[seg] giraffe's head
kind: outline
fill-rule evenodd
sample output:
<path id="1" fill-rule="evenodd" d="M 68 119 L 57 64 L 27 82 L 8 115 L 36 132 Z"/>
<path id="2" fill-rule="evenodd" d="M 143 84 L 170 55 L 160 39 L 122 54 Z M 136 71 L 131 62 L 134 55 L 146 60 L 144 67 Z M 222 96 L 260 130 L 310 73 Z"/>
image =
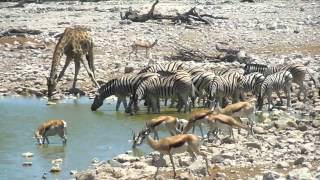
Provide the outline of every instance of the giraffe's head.
<path id="1" fill-rule="evenodd" d="M 48 98 L 50 99 L 52 96 L 54 91 L 55 91 L 57 83 L 57 79 L 56 77 L 52 78 L 51 77 L 47 78 L 48 93 Z"/>

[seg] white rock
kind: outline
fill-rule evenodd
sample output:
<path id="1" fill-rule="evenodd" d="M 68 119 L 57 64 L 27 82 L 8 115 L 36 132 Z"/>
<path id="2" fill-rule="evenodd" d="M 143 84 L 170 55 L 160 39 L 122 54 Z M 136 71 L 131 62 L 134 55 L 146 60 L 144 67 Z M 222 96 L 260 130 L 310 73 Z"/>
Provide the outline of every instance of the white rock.
<path id="1" fill-rule="evenodd" d="M 58 164 L 63 162 L 63 159 L 61 158 L 57 158 L 59 159 L 55 159 L 50 162 L 53 164 Z"/>
<path id="2" fill-rule="evenodd" d="M 282 169 L 284 168 L 288 168 L 289 167 L 289 163 L 285 161 L 282 161 L 277 163 L 277 168 Z"/>
<path id="3" fill-rule="evenodd" d="M 307 180 L 312 179 L 312 176 L 309 169 L 305 167 L 299 169 L 295 169 L 291 171 L 290 171 L 286 178 L 288 179 L 286 180 L 292 180 L 296 179 L 303 180 Z"/>
<path id="4" fill-rule="evenodd" d="M 121 154 L 117 156 L 113 159 L 116 160 L 121 163 L 128 162 L 132 162 L 139 161 L 139 159 L 140 158 L 136 157 L 126 154 Z"/>
<path id="5" fill-rule="evenodd" d="M 22 156 L 28 158 L 29 157 L 33 157 L 33 153 L 29 152 L 25 152 L 27 153 L 22 153 Z"/>

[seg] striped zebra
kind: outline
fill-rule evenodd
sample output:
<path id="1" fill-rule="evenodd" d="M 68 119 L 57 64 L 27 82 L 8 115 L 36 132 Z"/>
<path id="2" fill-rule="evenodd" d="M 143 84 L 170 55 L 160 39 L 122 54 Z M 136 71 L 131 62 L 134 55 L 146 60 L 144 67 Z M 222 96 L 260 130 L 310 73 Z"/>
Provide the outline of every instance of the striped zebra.
<path id="1" fill-rule="evenodd" d="M 243 77 L 240 73 L 233 71 L 231 72 L 225 73 L 224 75 L 220 76 L 215 76 L 213 80 L 210 83 L 207 89 L 208 95 L 209 93 L 210 98 L 214 98 L 217 102 L 217 106 L 222 106 L 223 108 L 224 104 L 222 102 L 223 98 L 230 97 L 232 97 L 232 103 L 238 102 L 239 100 L 239 95 L 238 86 Z"/>
<path id="2" fill-rule="evenodd" d="M 304 95 L 304 97 L 303 101 L 306 102 L 307 92 L 303 82 L 305 79 L 306 74 L 308 73 L 315 86 L 316 86 L 316 82 L 314 78 L 313 78 L 305 65 L 301 64 L 291 64 L 285 65 L 285 64 L 268 67 L 269 66 L 258 64 L 246 64 L 244 68 L 246 74 L 253 72 L 258 72 L 262 73 L 266 77 L 271 74 L 281 71 L 285 70 L 291 73 L 293 77 L 293 83 L 295 83 L 299 85 L 299 90 L 297 94 L 298 99 L 301 100 L 300 95 L 302 91 Z"/>
<path id="3" fill-rule="evenodd" d="M 263 82 L 265 78 L 266 77 L 262 74 L 258 72 L 254 72 L 246 75 L 244 75 L 244 76 L 241 80 L 239 84 L 239 90 L 241 95 L 240 96 L 244 98 L 244 93 L 249 92 L 253 92 L 251 93 L 257 97 L 259 96 L 261 85 Z"/>
<path id="4" fill-rule="evenodd" d="M 200 73 L 209 72 L 202 67 L 194 67 L 186 71 L 191 75 L 189 76 L 194 76 Z"/>
<path id="5" fill-rule="evenodd" d="M 200 72 L 200 71 L 196 73 L 195 72 L 193 76 L 191 76 L 193 84 L 194 84 L 196 93 L 195 92 L 196 97 L 192 98 L 192 102 L 193 108 L 195 103 L 195 98 L 198 97 L 199 99 L 198 104 L 200 100 L 203 99 L 203 103 L 205 103 L 205 98 L 206 94 L 205 89 L 207 89 L 210 82 L 214 79 L 215 75 L 215 74 L 210 72 L 204 71 Z"/>
<path id="6" fill-rule="evenodd" d="M 158 73 L 163 76 L 168 76 L 174 74 L 179 70 L 185 70 L 184 63 L 178 62 L 168 62 L 170 63 L 163 64 L 159 64 L 157 63 L 151 66 L 149 66 L 141 70 L 138 74 L 148 72 Z"/>
<path id="7" fill-rule="evenodd" d="M 103 105 L 103 101 L 108 97 L 112 95 L 114 95 L 118 97 L 117 103 L 116 106 L 116 111 L 118 111 L 121 103 L 122 102 L 125 109 L 127 108 L 127 104 L 126 97 L 127 97 L 135 93 L 136 89 L 140 83 L 149 78 L 153 78 L 158 76 L 158 74 L 154 73 L 142 73 L 144 74 L 134 75 L 125 76 L 118 78 L 112 79 L 99 88 L 95 96 L 93 104 L 91 105 L 91 109 L 92 111 L 96 111 L 99 107 Z"/>
<path id="8" fill-rule="evenodd" d="M 271 110 L 271 104 L 274 108 L 274 104 L 272 100 L 272 92 L 276 92 L 277 96 L 281 99 L 280 100 L 282 104 L 282 98 L 280 95 L 280 90 L 282 90 L 285 92 L 287 99 L 287 107 L 291 107 L 291 98 L 290 100 L 292 81 L 293 83 L 293 76 L 289 71 L 283 70 L 270 75 L 266 77 L 261 86 L 260 94 L 258 98 L 259 110 L 263 109 L 262 108 L 264 98 L 267 96 L 268 102 L 268 110 Z"/>
<path id="9" fill-rule="evenodd" d="M 178 98 L 178 112 L 182 111 L 181 110 L 184 104 L 184 112 L 191 111 L 191 107 L 189 104 L 189 97 L 194 95 L 194 87 L 192 83 L 190 75 L 186 72 L 182 71 L 178 71 L 176 74 L 167 77 L 163 77 L 151 78 L 147 80 L 142 82 L 137 89 L 135 95 L 130 99 L 129 107 L 133 105 L 133 103 L 137 103 L 137 101 L 145 97 L 148 103 L 148 112 L 150 112 L 150 107 L 154 113 L 160 113 L 160 98 Z M 132 108 L 131 109 L 131 113 L 133 113 Z"/>

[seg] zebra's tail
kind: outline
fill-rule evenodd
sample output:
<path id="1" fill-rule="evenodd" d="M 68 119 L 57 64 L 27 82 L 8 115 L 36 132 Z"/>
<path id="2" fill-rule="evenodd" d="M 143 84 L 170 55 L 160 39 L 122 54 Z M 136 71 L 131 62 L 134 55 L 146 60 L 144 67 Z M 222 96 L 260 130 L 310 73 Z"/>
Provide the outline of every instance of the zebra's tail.
<path id="1" fill-rule="evenodd" d="M 193 83 L 191 85 L 191 95 L 192 99 L 195 99 L 196 97 L 196 93 L 199 93 L 197 89 L 195 87 Z"/>

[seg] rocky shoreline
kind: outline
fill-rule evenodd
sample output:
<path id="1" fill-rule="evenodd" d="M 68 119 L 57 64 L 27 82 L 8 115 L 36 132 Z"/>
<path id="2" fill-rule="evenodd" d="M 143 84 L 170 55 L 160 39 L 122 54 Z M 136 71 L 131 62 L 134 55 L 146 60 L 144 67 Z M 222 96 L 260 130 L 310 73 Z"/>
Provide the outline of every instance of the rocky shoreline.
<path id="1" fill-rule="evenodd" d="M 301 120 L 292 116 L 281 110 L 278 110 L 271 113 L 263 113 L 259 116 L 260 122 L 255 127 L 256 138 L 246 137 L 246 132 L 241 134 L 237 134 L 234 140 L 230 138 L 223 139 L 222 142 L 218 141 L 212 143 L 206 142 L 201 147 L 202 152 L 205 152 L 208 158 L 211 176 L 206 176 L 206 168 L 204 160 L 200 157 L 192 163 L 191 158 L 187 152 L 182 154 L 175 155 L 174 158 L 178 174 L 176 179 L 265 179 L 320 179 L 320 142 L 319 144 L 320 135 L 319 131 L 320 125 L 320 119 L 310 120 Z M 168 156 L 164 156 L 164 160 L 159 160 L 159 153 L 153 152 L 141 157 L 133 156 L 133 151 L 129 151 L 125 154 L 121 154 L 108 161 L 97 161 L 92 164 L 93 168 L 83 172 L 78 173 L 75 177 L 80 180 L 85 179 L 153 179 L 156 169 L 156 165 L 160 166 L 159 172 L 156 179 L 172 179 L 172 167 Z"/>
<path id="2" fill-rule="evenodd" d="M 57 41 L 55 36 L 63 32 L 64 28 L 72 25 L 79 24 L 89 26 L 93 34 L 95 45 L 95 54 L 96 72 L 98 80 L 105 81 L 123 74 L 126 68 L 133 68 L 135 73 L 151 62 L 166 62 L 167 57 L 173 55 L 176 45 L 182 45 L 192 49 L 197 49 L 210 55 L 218 54 L 216 44 L 240 50 L 240 55 L 250 58 L 252 62 L 265 64 L 302 63 L 310 68 L 310 72 L 319 82 L 320 64 L 320 17 L 317 12 L 320 12 L 320 4 L 317 0 L 303 1 L 285 1 L 275 0 L 252 3 L 242 3 L 234 0 L 204 1 L 206 0 L 194 1 L 190 0 L 185 2 L 175 1 L 162 1 L 158 4 L 155 12 L 166 14 L 174 14 L 184 12 L 192 7 L 196 6 L 200 12 L 228 18 L 211 20 L 211 25 L 207 25 L 195 23 L 191 25 L 182 24 L 174 25 L 167 21 L 149 21 L 145 23 L 136 23 L 128 21 L 121 21 L 119 14 L 131 7 L 144 13 L 148 11 L 152 3 L 148 1 L 131 2 L 109 1 L 92 3 L 66 2 L 51 2 L 40 4 L 27 4 L 22 8 L 7 8 L 15 3 L 0 3 L 0 21 L 2 25 L 0 31 L 0 96 L 34 96 L 45 98 L 47 89 L 46 78 L 49 74 L 54 46 Z M 212 177 L 206 179 L 214 177 L 218 179 L 237 179 L 241 178 L 272 179 L 276 177 L 295 177 L 301 175 L 308 177 L 319 178 L 320 169 L 319 162 L 319 126 L 320 100 L 318 96 L 318 90 L 312 86 L 310 81 L 308 88 L 312 98 L 305 103 L 299 102 L 295 96 L 291 99 L 295 118 L 280 110 L 271 113 L 270 117 L 266 114 L 262 115 L 262 123 L 257 124 L 259 140 L 255 139 L 246 139 L 243 135 L 236 136 L 236 142 L 229 142 L 219 145 L 209 143 L 201 148 L 210 156 Z M 129 153 L 108 162 L 96 162 L 93 168 L 75 175 L 80 179 L 86 176 L 98 179 L 152 179 L 155 169 L 157 152 L 143 157 L 134 157 Z M 191 162 L 186 153 L 175 157 L 180 171 L 179 179 L 203 179 L 203 165 L 202 161 Z M 130 45 L 136 39 L 150 40 L 159 39 L 159 44 L 151 52 L 151 58 L 144 58 L 144 52 L 140 52 L 136 58 L 129 60 Z M 216 63 L 185 61 L 187 67 L 203 67 L 207 69 L 240 68 L 245 65 L 237 61 Z M 58 85 L 60 92 L 56 99 L 72 98 L 67 93 L 73 82 L 74 67 L 71 63 L 63 79 Z M 78 79 L 78 88 L 84 91 L 88 97 L 92 97 L 95 91 L 89 77 L 82 67 Z M 27 35 L 3 36 L 3 32 L 12 29 L 29 29 L 38 30 L 42 33 L 35 35 Z M 166 179 L 171 177 L 171 163 L 167 160 L 161 164 L 159 179 Z M 311 116 L 313 120 L 306 121 Z M 61 63 L 65 61 L 63 56 Z"/>

